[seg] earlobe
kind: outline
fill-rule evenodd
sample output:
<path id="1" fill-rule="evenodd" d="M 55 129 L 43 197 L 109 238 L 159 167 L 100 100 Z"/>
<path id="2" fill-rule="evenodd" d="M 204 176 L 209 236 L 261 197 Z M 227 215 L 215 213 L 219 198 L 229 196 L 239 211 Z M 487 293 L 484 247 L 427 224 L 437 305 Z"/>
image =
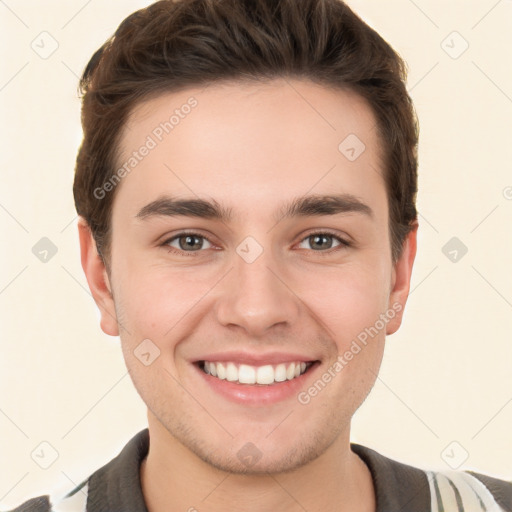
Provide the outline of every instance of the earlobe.
<path id="1" fill-rule="evenodd" d="M 392 287 L 389 298 L 388 309 L 396 312 L 394 318 L 387 323 L 386 330 L 386 334 L 389 335 L 397 331 L 401 324 L 404 311 L 410 288 L 411 275 L 417 249 L 417 237 L 418 223 L 416 222 L 404 241 L 402 252 L 394 266 L 393 273 Z"/>
<path id="2" fill-rule="evenodd" d="M 96 243 L 93 237 L 89 226 L 83 217 L 79 217 L 78 225 L 81 259 L 81 263 L 91 292 L 96 304 L 100 310 L 101 318 L 100 325 L 102 330 L 107 334 L 113 336 L 118 336 L 119 334 L 117 319 L 111 285 L 104 263 L 97 250 Z"/>

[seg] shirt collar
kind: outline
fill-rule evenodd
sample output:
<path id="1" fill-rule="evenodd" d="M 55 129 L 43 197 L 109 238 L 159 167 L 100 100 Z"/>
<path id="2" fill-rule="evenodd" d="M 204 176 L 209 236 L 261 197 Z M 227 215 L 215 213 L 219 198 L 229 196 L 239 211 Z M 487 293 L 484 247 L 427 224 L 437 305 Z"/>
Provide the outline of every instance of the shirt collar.
<path id="1" fill-rule="evenodd" d="M 396 512 L 412 510 L 416 512 L 431 512 L 431 502 L 428 478 L 423 470 L 390 459 L 367 447 L 352 443 L 351 450 L 358 455 L 368 467 L 371 473 L 376 497 L 376 506 L 377 512 Z"/>

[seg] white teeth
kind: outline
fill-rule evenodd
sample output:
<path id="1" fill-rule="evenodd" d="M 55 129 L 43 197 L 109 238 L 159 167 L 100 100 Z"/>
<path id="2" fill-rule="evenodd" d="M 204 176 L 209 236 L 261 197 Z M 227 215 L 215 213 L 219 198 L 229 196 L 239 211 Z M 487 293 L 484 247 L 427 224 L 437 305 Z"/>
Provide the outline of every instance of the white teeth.
<path id="1" fill-rule="evenodd" d="M 272 384 L 275 379 L 275 373 L 273 367 L 270 365 L 266 365 L 257 368 L 256 377 L 256 382 L 259 384 Z"/>
<path id="2" fill-rule="evenodd" d="M 286 365 L 284 364 L 278 364 L 275 369 L 274 372 L 274 380 L 277 382 L 281 382 L 286 380 Z"/>
<path id="3" fill-rule="evenodd" d="M 226 372 L 226 379 L 233 382 L 238 380 L 238 368 L 234 365 L 236 364 L 229 362 L 231 363 L 227 363 Z"/>
<path id="4" fill-rule="evenodd" d="M 254 368 L 250 366 L 242 364 L 238 370 L 238 379 L 239 383 L 250 384 L 256 384 L 256 372 Z"/>
<path id="5" fill-rule="evenodd" d="M 225 366 L 221 363 L 215 363 L 217 364 L 212 363 L 212 365 L 216 367 L 217 375 L 218 378 L 221 379 L 226 379 L 226 370 Z"/>
<path id="6" fill-rule="evenodd" d="M 254 384 L 269 385 L 278 382 L 282 382 L 286 380 L 291 380 L 301 375 L 306 371 L 307 365 L 305 362 L 282 363 L 275 365 L 254 366 L 243 364 L 238 365 L 233 362 L 212 362 L 204 361 L 204 372 L 220 379 L 225 379 L 231 382 L 237 382 L 241 384 Z"/>

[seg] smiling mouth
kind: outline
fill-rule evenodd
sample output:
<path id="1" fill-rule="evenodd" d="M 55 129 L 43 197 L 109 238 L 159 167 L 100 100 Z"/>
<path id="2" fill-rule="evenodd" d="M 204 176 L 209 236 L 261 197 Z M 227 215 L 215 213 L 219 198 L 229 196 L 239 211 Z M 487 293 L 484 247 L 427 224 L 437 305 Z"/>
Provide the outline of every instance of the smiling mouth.
<path id="1" fill-rule="evenodd" d="M 227 361 L 225 362 L 219 362 L 199 361 L 198 364 L 200 369 L 205 373 L 220 380 L 224 380 L 238 384 L 269 386 L 296 379 L 306 373 L 317 361 L 304 362 L 300 361 L 283 363 L 272 365 L 255 366 Z"/>

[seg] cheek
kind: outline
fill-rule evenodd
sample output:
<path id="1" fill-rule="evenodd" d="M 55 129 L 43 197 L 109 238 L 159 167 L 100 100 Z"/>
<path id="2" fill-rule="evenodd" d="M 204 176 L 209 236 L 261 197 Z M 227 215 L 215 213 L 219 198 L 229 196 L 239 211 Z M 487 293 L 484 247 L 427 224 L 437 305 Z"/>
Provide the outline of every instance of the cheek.
<path id="1" fill-rule="evenodd" d="M 116 299 L 116 304 L 128 331 L 130 331 L 134 344 L 140 337 L 152 339 L 158 344 L 168 343 L 187 322 L 187 316 L 193 311 L 201 309 L 201 298 L 206 295 L 218 278 L 191 270 L 165 268 L 143 264 L 136 265 L 126 262 L 118 267 L 119 273 L 123 278 L 115 283 Z"/>
<path id="2" fill-rule="evenodd" d="M 336 339 L 340 350 L 366 328 L 373 326 L 379 318 L 380 313 L 385 312 L 389 295 L 389 278 L 384 268 L 376 262 L 372 265 L 350 265 L 330 271 L 321 275 L 316 275 L 314 280 L 315 286 L 310 286 L 303 280 L 303 292 L 300 296 L 311 309 L 322 321 L 330 331 L 331 335 Z"/>

